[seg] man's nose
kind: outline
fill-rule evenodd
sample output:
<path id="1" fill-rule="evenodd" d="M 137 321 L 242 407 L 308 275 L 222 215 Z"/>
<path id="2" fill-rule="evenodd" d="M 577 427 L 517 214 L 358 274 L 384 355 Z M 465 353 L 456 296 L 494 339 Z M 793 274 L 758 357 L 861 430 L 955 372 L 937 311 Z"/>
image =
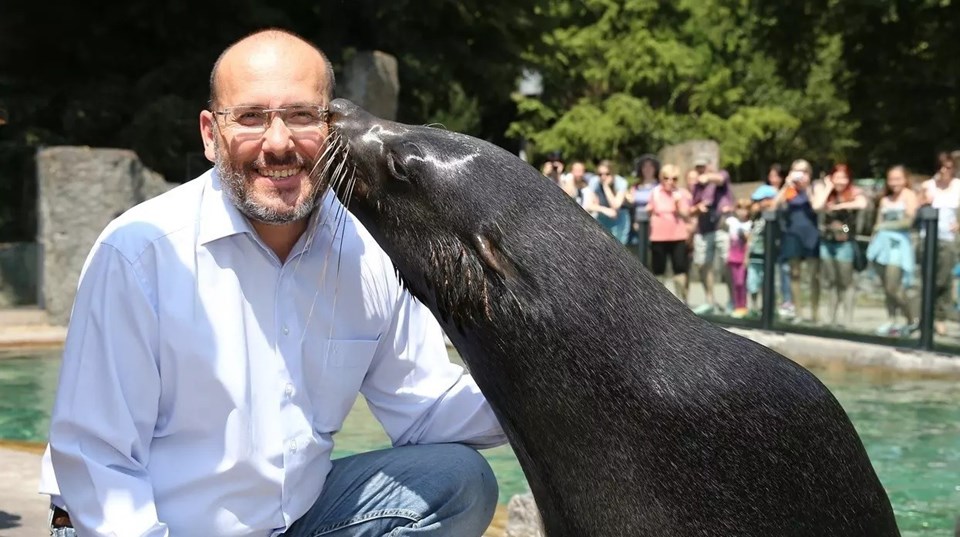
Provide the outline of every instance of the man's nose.
<path id="1" fill-rule="evenodd" d="M 293 149 L 292 133 L 279 116 L 275 116 L 270 121 L 264 134 L 263 150 L 267 152 L 278 153 L 284 153 Z"/>

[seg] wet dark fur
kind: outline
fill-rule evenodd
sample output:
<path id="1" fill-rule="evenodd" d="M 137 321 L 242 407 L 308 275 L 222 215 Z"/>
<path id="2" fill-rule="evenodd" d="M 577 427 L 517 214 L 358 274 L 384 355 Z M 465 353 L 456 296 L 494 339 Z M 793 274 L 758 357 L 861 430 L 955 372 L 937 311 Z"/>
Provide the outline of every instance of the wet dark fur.
<path id="1" fill-rule="evenodd" d="M 490 402 L 508 434 L 541 511 L 547 536 L 898 536 L 892 508 L 858 436 L 841 406 L 815 376 L 772 350 L 710 324 L 691 313 L 569 197 L 522 160 L 484 141 L 434 128 L 405 126 L 379 120 L 341 99 L 333 103 L 331 125 L 350 151 L 342 176 L 356 178 L 349 206 L 390 256 L 411 292 L 433 310 Z M 421 158 L 452 162 L 475 153 L 473 160 L 440 167 Z M 370 131 L 373 125 L 384 126 L 397 134 Z M 484 261 L 480 253 L 485 243 L 491 253 Z"/>

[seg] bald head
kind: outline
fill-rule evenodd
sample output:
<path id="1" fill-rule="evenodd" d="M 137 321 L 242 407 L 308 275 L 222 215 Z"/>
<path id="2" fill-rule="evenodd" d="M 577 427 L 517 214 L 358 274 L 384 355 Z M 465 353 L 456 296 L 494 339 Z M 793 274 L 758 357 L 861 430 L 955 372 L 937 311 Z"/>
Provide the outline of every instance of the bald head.
<path id="1" fill-rule="evenodd" d="M 328 101 L 332 99 L 335 82 L 332 66 L 323 51 L 294 33 L 280 29 L 269 29 L 253 33 L 236 42 L 223 51 L 215 63 L 210 76 L 210 106 L 215 109 L 219 104 L 224 92 L 229 90 L 232 85 L 249 77 L 280 69 L 296 70 L 298 76 L 316 84 L 318 96 L 322 96 Z"/>

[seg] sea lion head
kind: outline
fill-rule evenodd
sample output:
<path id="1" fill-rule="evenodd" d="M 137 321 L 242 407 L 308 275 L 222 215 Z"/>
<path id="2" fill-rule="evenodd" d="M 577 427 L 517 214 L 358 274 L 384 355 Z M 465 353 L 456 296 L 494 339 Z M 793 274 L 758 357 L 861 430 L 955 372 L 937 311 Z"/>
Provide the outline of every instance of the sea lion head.
<path id="1" fill-rule="evenodd" d="M 331 184 L 344 204 L 361 221 L 392 260 L 401 277 L 413 295 L 434 309 L 441 321 L 452 321 L 458 328 L 497 316 L 497 308 L 520 308 L 531 303 L 518 297 L 535 291 L 543 282 L 536 280 L 526 268 L 531 256 L 541 256 L 530 241 L 544 241 L 545 226 L 531 215 L 553 206 L 576 207 L 565 193 L 528 164 L 503 149 L 476 138 L 434 127 L 406 125 L 377 118 L 349 101 L 336 98 L 330 107 Z M 566 214 L 591 220 L 580 210 Z"/>

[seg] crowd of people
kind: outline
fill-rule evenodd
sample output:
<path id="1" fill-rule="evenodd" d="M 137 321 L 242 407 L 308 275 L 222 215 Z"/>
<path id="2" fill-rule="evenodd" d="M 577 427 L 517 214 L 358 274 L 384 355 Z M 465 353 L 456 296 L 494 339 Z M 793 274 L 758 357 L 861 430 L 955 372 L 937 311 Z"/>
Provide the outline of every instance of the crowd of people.
<path id="1" fill-rule="evenodd" d="M 946 322 L 955 308 L 954 277 L 960 274 L 957 249 L 960 184 L 955 167 L 955 154 L 939 152 L 933 176 L 915 185 L 911 171 L 900 165 L 888 168 L 880 189 L 858 188 L 847 165 L 839 162 L 816 179 L 810 162 L 797 158 L 787 169 L 776 163 L 770 165 L 766 179 L 747 197 L 735 198 L 729 174 L 702 155 L 687 172 L 650 154 L 637 158 L 632 175 L 620 176 L 611 160 L 600 161 L 591 174 L 583 161 L 574 161 L 567 168 L 558 153 L 549 155 L 541 170 L 624 245 L 637 244 L 641 230 L 648 232 L 648 267 L 667 285 L 668 269 L 675 294 L 687 303 L 692 276 L 704 287 L 704 301 L 693 309 L 699 314 L 722 313 L 738 318 L 759 316 L 764 275 L 764 211 L 776 211 L 779 230 L 776 246 L 777 286 L 780 300 L 776 315 L 785 320 L 820 324 L 820 297 L 826 292 L 828 323 L 836 328 L 853 328 L 857 289 L 856 274 L 869 269 L 882 287 L 887 320 L 872 328 L 878 335 L 902 337 L 918 331 L 922 231 L 917 221 L 918 209 L 926 204 L 938 209 L 936 278 L 934 282 L 936 300 L 935 333 L 946 334 Z M 726 286 L 728 299 L 724 305 L 717 299 L 716 286 Z M 857 235 L 869 236 L 869 241 L 858 242 Z"/>

